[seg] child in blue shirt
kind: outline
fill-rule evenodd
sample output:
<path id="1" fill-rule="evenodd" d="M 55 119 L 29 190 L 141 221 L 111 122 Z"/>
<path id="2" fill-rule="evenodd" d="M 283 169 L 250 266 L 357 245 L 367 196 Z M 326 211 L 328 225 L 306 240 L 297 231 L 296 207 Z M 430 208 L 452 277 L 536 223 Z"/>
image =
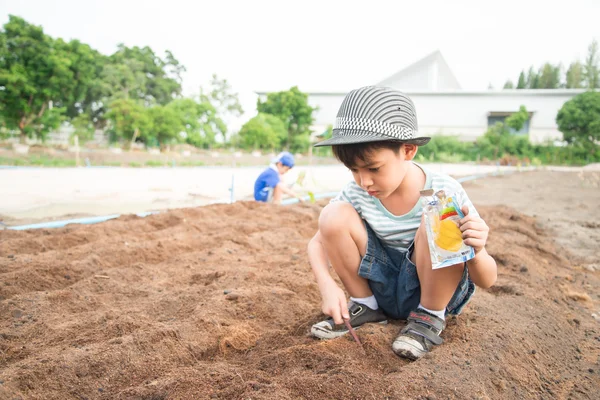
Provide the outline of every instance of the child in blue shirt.
<path id="1" fill-rule="evenodd" d="M 256 201 L 265 202 L 272 202 L 275 204 L 281 204 L 282 196 L 284 193 L 297 198 L 302 202 L 302 198 L 292 190 L 285 186 L 284 182 L 280 178 L 294 166 L 294 156 L 288 152 L 281 152 L 270 166 L 261 173 L 255 182 L 254 191 L 254 197 Z"/>

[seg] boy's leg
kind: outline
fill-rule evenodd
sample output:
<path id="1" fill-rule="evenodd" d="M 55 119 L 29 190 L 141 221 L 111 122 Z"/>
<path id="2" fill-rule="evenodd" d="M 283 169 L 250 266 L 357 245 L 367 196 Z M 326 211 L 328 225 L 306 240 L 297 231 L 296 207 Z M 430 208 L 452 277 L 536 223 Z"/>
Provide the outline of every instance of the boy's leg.
<path id="1" fill-rule="evenodd" d="M 356 211 L 350 204 L 342 202 L 328 204 L 319 217 L 319 232 L 328 258 L 333 268 L 340 278 L 346 290 L 352 298 L 361 299 L 371 298 L 376 303 L 367 279 L 359 276 L 358 272 L 362 259 L 366 253 L 368 236 L 364 223 Z M 375 310 L 364 304 L 351 303 L 349 308 L 350 314 L 350 323 L 354 328 L 368 322 L 383 322 L 388 320 L 381 310 Z M 337 337 L 349 332 L 344 326 L 336 326 L 331 318 L 316 324 L 311 328 L 311 332 L 314 336 L 325 339 Z"/>
<path id="2" fill-rule="evenodd" d="M 282 196 L 283 196 L 283 192 L 280 186 L 278 184 L 275 188 L 272 189 L 272 200 L 274 204 L 281 204 Z"/>
<path id="3" fill-rule="evenodd" d="M 416 233 L 411 261 L 416 265 L 421 291 L 419 308 L 412 311 L 407 319 L 407 324 L 393 343 L 393 349 L 396 354 L 411 359 L 417 359 L 431 350 L 432 346 L 436 344 L 441 344 L 442 340 L 439 336 L 445 325 L 444 319 L 442 317 L 462 278 L 465 267 L 464 263 L 433 270 L 432 266 L 426 232 L 423 222 Z"/>
<path id="4" fill-rule="evenodd" d="M 426 232 L 426 230 L 422 223 L 415 236 L 413 252 L 411 259 L 416 266 L 421 288 L 421 295 L 420 302 L 423 307 L 430 310 L 445 310 L 453 295 L 462 277 L 464 268 L 464 263 L 433 270 L 432 266 Z"/>
<path id="5" fill-rule="evenodd" d="M 319 219 L 319 229 L 324 247 L 330 263 L 342 281 L 345 288 L 352 297 L 370 297 L 372 293 L 367 280 L 357 274 L 361 260 L 366 251 L 367 241 L 366 229 L 362 220 L 354 208 L 349 203 L 337 202 L 328 205 L 323 211 Z"/>

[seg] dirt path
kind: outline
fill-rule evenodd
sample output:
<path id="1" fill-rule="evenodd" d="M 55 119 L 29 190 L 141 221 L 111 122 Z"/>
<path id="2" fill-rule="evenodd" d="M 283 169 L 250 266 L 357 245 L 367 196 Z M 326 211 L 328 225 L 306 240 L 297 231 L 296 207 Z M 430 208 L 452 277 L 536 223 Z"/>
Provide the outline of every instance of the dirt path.
<path id="1" fill-rule="evenodd" d="M 241 203 L 172 211 L 144 218 L 124 217 L 98 225 L 22 232 L 0 230 L 0 398 L 15 399 L 246 399 L 399 398 L 418 399 L 596 399 L 600 381 L 600 324 L 591 314 L 600 314 L 600 272 L 596 269 L 599 225 L 589 216 L 600 204 L 596 176 L 539 172 L 482 181 L 467 185 L 468 192 L 491 227 L 489 251 L 499 261 L 499 280 L 491 290 L 479 290 L 461 317 L 449 321 L 444 344 L 421 361 L 410 363 L 396 357 L 389 347 L 402 322 L 363 328 L 357 332 L 365 346 L 364 354 L 349 337 L 325 342 L 308 337 L 309 326 L 321 318 L 318 291 L 307 265 L 305 250 L 322 204 L 307 204 L 275 208 L 263 204 Z M 581 253 L 577 257 L 558 245 L 555 240 Z"/>

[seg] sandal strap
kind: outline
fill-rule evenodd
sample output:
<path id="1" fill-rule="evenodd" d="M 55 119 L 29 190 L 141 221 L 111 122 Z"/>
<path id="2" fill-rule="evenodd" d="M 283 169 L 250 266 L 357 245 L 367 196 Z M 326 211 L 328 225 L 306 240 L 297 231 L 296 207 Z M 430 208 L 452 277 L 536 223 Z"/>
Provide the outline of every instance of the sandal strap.
<path id="1" fill-rule="evenodd" d="M 431 329 L 420 323 L 411 321 L 402 329 L 401 333 L 408 333 L 411 331 L 420 334 L 430 341 L 435 345 L 439 345 L 443 343 L 443 339 L 435 332 Z"/>
<path id="2" fill-rule="evenodd" d="M 411 311 L 407 319 L 408 322 L 414 322 L 426 325 L 431 327 L 440 332 L 445 328 L 445 321 L 433 315 L 421 310 Z"/>

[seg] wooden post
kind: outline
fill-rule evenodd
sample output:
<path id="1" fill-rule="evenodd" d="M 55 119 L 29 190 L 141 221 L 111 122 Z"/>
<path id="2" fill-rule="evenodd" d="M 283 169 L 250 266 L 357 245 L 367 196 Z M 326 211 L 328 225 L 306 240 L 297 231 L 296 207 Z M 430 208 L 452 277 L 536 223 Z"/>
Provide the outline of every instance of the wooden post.
<path id="1" fill-rule="evenodd" d="M 74 137 L 74 141 L 76 160 L 76 166 L 79 167 L 80 165 L 79 148 L 79 144 L 78 135 L 75 135 Z"/>

